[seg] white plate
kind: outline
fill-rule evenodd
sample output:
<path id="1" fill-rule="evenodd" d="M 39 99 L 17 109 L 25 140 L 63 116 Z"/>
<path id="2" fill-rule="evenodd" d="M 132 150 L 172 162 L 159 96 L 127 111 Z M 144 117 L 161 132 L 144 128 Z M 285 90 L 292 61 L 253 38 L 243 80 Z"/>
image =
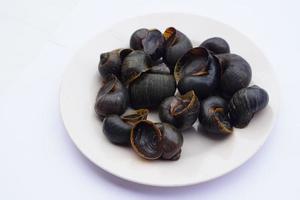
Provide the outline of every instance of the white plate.
<path id="1" fill-rule="evenodd" d="M 67 130 L 74 143 L 86 157 L 101 168 L 114 175 L 130 181 L 153 186 L 181 186 L 190 185 L 210 180 L 223 175 L 231 171 L 241 165 L 257 152 L 264 142 L 271 131 L 278 108 L 279 98 L 277 82 L 269 62 L 260 50 L 247 37 L 228 25 L 206 18 L 188 14 L 167 13 L 163 14 L 153 14 L 130 19 L 117 24 L 110 29 L 98 35 L 81 48 L 73 58 L 65 74 L 61 87 L 61 96 L 60 100 L 62 117 Z M 252 66 L 253 74 L 252 84 L 256 84 L 264 88 L 268 91 L 270 99 L 269 104 L 263 111 L 257 113 L 249 125 L 244 129 L 235 129 L 233 135 L 225 140 L 219 141 L 208 138 L 194 130 L 184 134 L 184 142 L 181 157 L 178 161 L 147 161 L 140 158 L 130 149 L 110 144 L 102 132 L 102 125 L 96 117 L 93 109 L 97 92 L 100 87 L 99 75 L 97 69 L 100 53 L 129 45 L 129 39 L 132 32 L 141 27 L 151 28 L 156 27 L 162 31 L 169 26 L 173 26 L 182 31 L 193 40 L 195 46 L 205 39 L 214 36 L 221 36 L 229 42 L 232 52 L 239 54 L 245 58 Z M 156 116 L 151 115 L 152 120 L 158 120 Z M 197 123 L 193 126 L 197 129 Z"/>

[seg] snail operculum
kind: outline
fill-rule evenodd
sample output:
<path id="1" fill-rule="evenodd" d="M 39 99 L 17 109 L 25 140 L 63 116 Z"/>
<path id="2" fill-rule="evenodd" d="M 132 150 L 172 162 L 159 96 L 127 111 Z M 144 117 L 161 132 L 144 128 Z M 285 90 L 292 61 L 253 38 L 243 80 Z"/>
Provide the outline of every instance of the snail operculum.
<path id="1" fill-rule="evenodd" d="M 246 127 L 249 123 L 253 117 L 255 113 L 261 110 L 267 106 L 269 99 L 268 93 L 263 89 L 257 86 L 252 86 L 250 87 L 241 89 L 234 94 L 230 100 L 229 105 L 229 114 L 231 122 L 235 127 L 242 128 Z"/>
<path id="2" fill-rule="evenodd" d="M 98 66 L 98 70 L 103 79 L 106 80 L 110 79 L 112 76 L 113 75 L 118 76 L 116 77 L 120 78 L 121 72 L 121 66 L 124 59 L 132 50 L 133 49 L 117 49 L 112 51 L 103 53 L 100 56 L 100 61 Z"/>
<path id="3" fill-rule="evenodd" d="M 233 131 L 232 125 L 230 123 L 228 116 L 228 112 L 227 103 L 223 98 L 216 96 L 212 96 L 203 100 L 200 106 L 199 120 L 202 126 L 207 132 L 222 135 L 228 135 L 232 133 Z"/>
<path id="4" fill-rule="evenodd" d="M 117 78 L 116 76 L 113 76 L 112 79 L 105 83 L 100 89 L 97 95 L 96 100 L 95 107 L 95 111 L 100 118 L 102 118 L 110 114 L 117 114 L 119 115 L 124 113 L 127 108 L 129 100 L 128 96 L 128 92 L 127 90 Z"/>
<path id="5" fill-rule="evenodd" d="M 220 71 L 221 71 L 219 63 L 213 55 L 209 53 L 207 49 L 201 47 L 197 47 L 190 50 L 182 57 L 178 61 L 176 64 L 174 74 L 175 78 L 178 83 L 178 89 L 180 93 L 185 93 L 191 90 L 194 90 L 198 98 L 202 99 L 212 94 L 217 88 L 219 83 L 220 75 Z"/>
<path id="6" fill-rule="evenodd" d="M 190 91 L 183 95 L 181 95 L 173 96 L 166 99 L 161 103 L 159 110 L 159 116 L 161 120 L 161 121 L 169 123 L 178 128 L 183 130 L 191 127 L 197 119 L 199 111 L 199 106 L 200 104 L 197 97 L 194 92 L 195 91 Z"/>

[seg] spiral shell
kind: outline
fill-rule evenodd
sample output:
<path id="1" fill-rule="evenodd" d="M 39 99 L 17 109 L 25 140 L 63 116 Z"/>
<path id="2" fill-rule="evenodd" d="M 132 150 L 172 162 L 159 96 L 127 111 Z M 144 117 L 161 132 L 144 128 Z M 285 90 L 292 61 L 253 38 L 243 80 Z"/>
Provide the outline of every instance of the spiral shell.
<path id="1" fill-rule="evenodd" d="M 197 47 L 190 50 L 180 58 L 176 64 L 174 74 L 175 78 L 178 83 L 178 89 L 181 94 L 183 94 L 193 89 L 197 96 L 200 100 L 210 95 L 215 91 L 218 86 L 220 78 L 220 67 L 219 63 L 215 57 L 209 53 L 207 49 L 201 47 Z"/>
<path id="2" fill-rule="evenodd" d="M 199 102 L 197 97 L 194 92 L 195 91 L 189 91 L 189 92 L 183 95 L 174 96 L 166 98 L 161 104 L 159 108 L 159 117 L 162 122 L 166 122 L 171 124 L 177 128 L 183 130 L 192 127 L 192 126 L 197 119 L 198 118 L 199 108 L 200 103 Z"/>
<path id="3" fill-rule="evenodd" d="M 229 103 L 229 114 L 231 122 L 235 127 L 242 128 L 246 127 L 249 123 L 253 117 L 255 113 L 263 109 L 267 106 L 269 99 L 268 93 L 263 89 L 255 85 L 247 88 L 244 88 L 235 93 L 231 99 Z"/>
<path id="4" fill-rule="evenodd" d="M 97 95 L 96 100 L 95 107 L 95 111 L 100 118 L 102 118 L 106 116 L 111 114 L 115 114 L 120 115 L 124 113 L 127 108 L 129 100 L 128 96 L 128 92 L 127 90 L 117 78 L 117 77 L 113 76 L 113 78 L 109 81 L 104 84 L 100 89 Z"/>

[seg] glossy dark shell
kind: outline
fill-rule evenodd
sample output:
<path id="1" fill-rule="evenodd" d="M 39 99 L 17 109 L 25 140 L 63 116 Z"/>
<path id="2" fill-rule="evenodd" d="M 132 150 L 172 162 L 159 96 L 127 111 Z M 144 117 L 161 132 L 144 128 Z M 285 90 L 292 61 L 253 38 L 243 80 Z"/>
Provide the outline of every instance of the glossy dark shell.
<path id="1" fill-rule="evenodd" d="M 111 114 L 115 114 L 120 115 L 124 113 L 127 108 L 128 104 L 128 92 L 127 90 L 118 79 L 114 76 L 113 78 L 102 86 L 99 91 L 96 98 L 95 109 L 95 111 L 100 118 L 102 118 L 106 116 Z"/>
<path id="2" fill-rule="evenodd" d="M 269 99 L 267 92 L 263 89 L 257 86 L 252 86 L 250 87 L 241 89 L 234 94 L 229 103 L 229 113 L 231 122 L 235 127 L 242 128 L 247 126 L 253 117 L 255 113 L 261 110 L 267 106 Z"/>
<path id="3" fill-rule="evenodd" d="M 176 90 L 176 83 L 174 78 L 172 75 L 166 74 L 143 73 L 142 75 L 129 84 L 129 89 L 130 103 L 131 107 L 136 109 L 141 108 L 148 108 L 152 109 L 157 108 L 162 101 L 169 96 L 173 96 Z"/>
<path id="4" fill-rule="evenodd" d="M 186 35 L 172 27 L 168 27 L 163 34 L 164 37 L 166 42 L 166 48 L 164 56 L 164 60 L 172 72 L 174 71 L 174 67 L 178 59 L 181 57 L 188 51 L 192 48 L 192 44 L 190 40 Z"/>
<path id="5" fill-rule="evenodd" d="M 206 40 L 199 46 L 202 47 L 203 47 L 209 50 L 215 54 L 217 54 L 230 53 L 230 49 L 229 44 L 222 38 L 218 37 L 214 37 Z"/>
<path id="6" fill-rule="evenodd" d="M 130 137 L 131 145 L 133 148 L 134 152 L 135 152 L 141 157 L 145 159 L 152 160 L 160 158 L 163 152 L 162 149 L 162 134 L 158 127 L 153 123 L 152 122 L 147 120 L 137 122 L 131 130 L 131 135 Z"/>
<path id="7" fill-rule="evenodd" d="M 231 124 L 230 123 L 228 115 L 228 108 L 227 103 L 223 98 L 215 96 L 212 96 L 207 98 L 202 101 L 200 107 L 199 120 L 202 126 L 207 132 L 219 135 L 228 135 L 232 133 L 233 129 Z"/>
<path id="8" fill-rule="evenodd" d="M 159 108 L 159 117 L 162 122 L 166 122 L 171 124 L 177 128 L 183 130 L 192 127 L 192 126 L 197 119 L 198 117 L 200 104 L 197 97 L 193 91 L 191 91 L 183 95 L 174 96 L 166 98 L 161 104 Z"/>
<path id="9" fill-rule="evenodd" d="M 178 129 L 171 125 L 166 123 L 156 123 L 156 125 L 160 130 L 162 134 L 162 149 L 163 153 L 162 154 L 161 159 L 168 160 L 178 160 L 180 157 L 181 152 L 181 148 L 183 144 L 183 137 L 181 133 L 180 133 Z"/>
<path id="10" fill-rule="evenodd" d="M 132 49 L 139 50 L 143 50 L 146 54 L 150 56 L 152 60 L 156 60 L 162 57 L 164 53 L 164 38 L 162 34 L 159 30 L 155 29 L 150 30 L 142 28 L 134 32 L 131 37 L 130 42 L 130 46 Z"/>
<path id="11" fill-rule="evenodd" d="M 129 49 L 117 49 L 112 51 L 103 53 L 100 56 L 100 61 L 98 66 L 98 70 L 100 74 L 104 80 L 108 80 L 110 78 L 114 75 L 120 78 L 121 72 L 121 67 L 123 59 L 133 50 Z"/>
<path id="12" fill-rule="evenodd" d="M 132 126 L 132 125 L 125 122 L 117 115 L 111 115 L 107 117 L 106 117 L 103 122 L 103 132 L 108 139 L 110 141 L 113 143 L 122 145 L 126 145 L 130 144 L 130 134 Z"/>
<path id="13" fill-rule="evenodd" d="M 118 115 L 110 115 L 105 118 L 103 122 L 103 132 L 110 142 L 120 145 L 129 145 L 130 143 L 130 139 L 131 129 L 135 123 L 136 123 L 142 120 L 146 120 L 149 112 L 147 109 L 139 109 L 141 110 L 137 110 L 130 114 L 121 117 Z"/>
<path id="14" fill-rule="evenodd" d="M 223 72 L 221 76 L 220 87 L 223 96 L 228 99 L 231 98 L 234 93 L 239 90 L 248 86 L 251 80 L 252 76 L 252 71 L 250 66 L 248 62 L 240 56 L 235 54 L 221 54 L 216 56 L 218 57 Z"/>
<path id="15" fill-rule="evenodd" d="M 142 28 L 137 30 L 131 35 L 130 40 L 130 48 L 134 49 L 135 50 L 142 50 L 143 48 L 142 40 L 145 39 L 149 31 L 149 30 L 145 28 Z"/>
<path id="16" fill-rule="evenodd" d="M 151 63 L 149 56 L 142 51 L 138 50 L 134 51 L 131 52 L 131 53 L 127 55 L 123 62 L 121 71 L 122 75 L 122 81 L 126 84 L 128 84 L 134 80 L 138 77 L 144 72 L 148 71 L 150 69 L 151 65 L 150 63 Z"/>
<path id="17" fill-rule="evenodd" d="M 165 43 L 164 38 L 162 34 L 159 30 L 155 29 L 151 30 L 150 29 L 147 36 L 143 41 L 142 39 L 143 48 L 144 52 L 151 57 L 154 61 L 162 57 L 164 54 L 165 49 L 164 46 Z"/>
<path id="18" fill-rule="evenodd" d="M 220 66 L 218 60 L 212 55 L 206 49 L 201 47 L 197 47 L 190 50 L 182 57 L 178 61 L 175 67 L 174 76 L 178 82 L 177 86 L 180 93 L 183 94 L 193 89 L 199 99 L 205 98 L 212 94 L 218 86 L 220 78 Z"/>

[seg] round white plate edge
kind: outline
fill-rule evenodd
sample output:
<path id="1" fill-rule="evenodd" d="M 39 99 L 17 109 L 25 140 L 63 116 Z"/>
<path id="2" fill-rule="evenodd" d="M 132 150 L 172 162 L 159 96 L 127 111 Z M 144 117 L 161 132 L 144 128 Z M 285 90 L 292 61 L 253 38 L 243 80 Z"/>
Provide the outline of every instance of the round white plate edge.
<path id="1" fill-rule="evenodd" d="M 262 140 L 255 152 L 247 157 L 245 157 L 243 161 L 238 166 L 234 167 L 229 170 L 219 174 L 216 176 L 200 181 L 196 181 L 184 183 L 176 183 L 171 185 L 169 184 L 162 184 L 152 183 L 138 179 L 130 178 L 125 176 L 121 174 L 116 173 L 105 167 L 98 164 L 86 153 L 84 151 L 74 137 L 70 133 L 70 128 L 65 122 L 64 111 L 63 113 L 62 90 L 65 80 L 64 78 L 70 69 L 71 68 L 70 64 L 72 63 L 72 58 L 74 58 L 83 47 L 80 47 L 71 57 L 63 74 L 60 86 L 60 95 L 59 99 L 60 107 L 60 112 L 64 126 L 69 136 L 74 143 L 76 147 L 80 152 L 84 156 L 95 165 L 100 168 L 109 173 L 124 180 L 140 184 L 149 186 L 162 187 L 178 187 L 189 186 L 210 181 L 223 176 L 229 173 L 242 166 L 255 155 L 259 151 L 266 141 L 270 134 L 273 128 L 276 121 L 280 103 L 280 93 L 278 85 L 278 80 L 274 72 L 273 68 L 270 69 L 276 82 L 274 83 L 278 89 L 278 90 L 275 96 L 277 96 L 277 101 L 272 108 L 274 112 L 274 116 L 271 122 L 272 126 L 269 127 L 267 131 L 268 132 Z M 163 14 L 174 15 L 186 15 L 199 17 L 222 24 L 233 29 L 240 34 L 247 38 L 255 47 L 261 51 L 266 59 L 270 66 L 272 66 L 269 60 L 265 55 L 263 51 L 257 46 L 255 42 L 248 37 L 248 36 L 229 25 L 219 21 L 204 16 L 192 14 L 185 13 L 171 12 L 165 12 L 161 13 L 154 13 L 133 17 L 125 19 L 115 23 L 108 28 L 97 34 L 92 38 L 85 43 L 86 44 L 90 42 L 98 35 L 102 33 L 111 31 L 111 27 L 112 27 L 125 21 L 140 17 Z"/>

